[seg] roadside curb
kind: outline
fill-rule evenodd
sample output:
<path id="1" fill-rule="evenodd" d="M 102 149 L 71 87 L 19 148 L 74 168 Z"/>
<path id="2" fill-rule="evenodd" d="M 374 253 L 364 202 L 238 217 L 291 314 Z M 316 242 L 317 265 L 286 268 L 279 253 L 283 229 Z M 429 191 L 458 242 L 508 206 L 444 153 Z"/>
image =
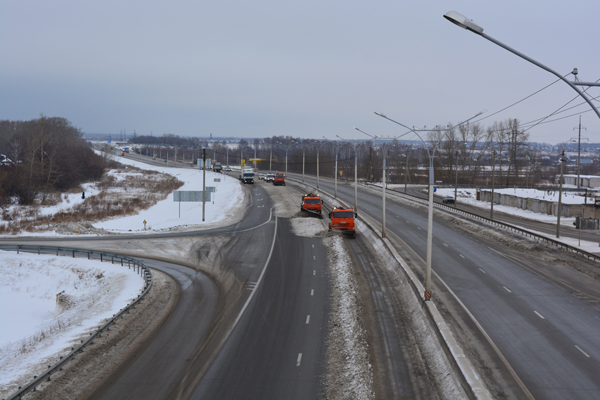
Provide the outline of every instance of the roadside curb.
<path id="1" fill-rule="evenodd" d="M 387 238 L 381 237 L 381 231 L 377 229 L 374 223 L 363 217 L 357 216 L 361 221 L 376 234 L 379 239 L 383 242 L 388 250 L 396 261 L 401 267 L 410 282 L 414 292 L 420 299 L 433 323 L 437 328 L 437 332 L 440 338 L 456 368 L 463 380 L 471 398 L 482 400 L 488 400 L 493 398 L 488 390 L 476 372 L 462 349 L 452 334 L 442 315 L 433 301 L 425 301 L 424 294 L 425 290 L 423 285 L 418 279 L 416 275 L 408 266 Z M 335 198 L 329 193 L 322 189 L 318 189 L 320 193 L 324 194 L 335 201 L 347 206 L 344 201 Z M 317 190 L 316 187 L 294 179 L 295 183 L 302 184 Z"/>

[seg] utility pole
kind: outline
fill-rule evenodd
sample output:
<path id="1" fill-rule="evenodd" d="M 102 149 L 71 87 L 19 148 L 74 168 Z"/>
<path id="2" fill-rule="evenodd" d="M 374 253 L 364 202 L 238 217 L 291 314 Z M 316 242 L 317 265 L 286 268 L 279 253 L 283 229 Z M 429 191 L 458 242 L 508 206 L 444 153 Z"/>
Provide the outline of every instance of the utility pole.
<path id="1" fill-rule="evenodd" d="M 580 153 L 581 133 L 581 128 L 582 130 L 581 121 L 581 115 L 579 119 L 579 124 L 578 128 L 573 128 L 573 130 L 577 129 L 579 130 L 578 141 L 578 150 L 577 169 L 577 189 L 580 189 Z M 584 127 L 583 128 L 584 130 L 588 130 Z"/>
<path id="2" fill-rule="evenodd" d="M 203 185 L 202 206 L 202 220 L 204 223 L 205 219 L 205 212 L 206 182 L 206 178 L 205 180 L 206 174 L 206 148 L 204 148 L 203 151 Z"/>
<path id="3" fill-rule="evenodd" d="M 493 152 L 492 171 L 492 182 L 491 199 L 490 218 L 492 221 L 493 219 L 493 212 L 494 198 L 495 168 L 495 163 L 496 151 L 494 148 Z"/>
<path id="4" fill-rule="evenodd" d="M 408 148 L 406 153 L 405 168 L 405 188 L 404 192 L 406 195 L 407 191 L 408 173 L 408 162 L 409 152 L 410 148 Z"/>

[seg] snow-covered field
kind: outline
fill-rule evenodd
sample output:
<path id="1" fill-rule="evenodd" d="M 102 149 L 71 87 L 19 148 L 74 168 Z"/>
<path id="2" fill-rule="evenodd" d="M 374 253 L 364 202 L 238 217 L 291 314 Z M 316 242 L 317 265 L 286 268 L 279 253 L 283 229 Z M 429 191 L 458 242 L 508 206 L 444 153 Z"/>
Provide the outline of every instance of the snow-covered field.
<path id="1" fill-rule="evenodd" d="M 228 220 L 231 215 L 231 210 L 242 204 L 244 197 L 238 180 L 232 177 L 206 170 L 206 187 L 214 187 L 215 191 L 212 195 L 211 202 L 205 203 L 205 221 L 202 221 L 202 202 L 174 202 L 172 193 L 165 199 L 149 209 L 140 211 L 139 214 L 125 217 L 121 217 L 94 224 L 94 226 L 111 232 L 126 233 L 132 232 L 141 233 L 152 233 L 158 231 L 197 227 L 203 229 Z M 178 191 L 201 191 L 203 187 L 203 171 L 196 169 L 170 168 L 161 166 L 153 166 L 122 157 L 116 157 L 117 161 L 123 164 L 132 165 L 143 169 L 161 172 L 174 176 L 185 184 Z M 145 232 L 143 221 L 147 222 Z"/>
<path id="2" fill-rule="evenodd" d="M 144 280 L 133 271 L 119 265 L 84 259 L 1 251 L 0 256 L 0 338 L 0 392 L 12 381 L 18 379 L 21 383 L 31 380 L 33 373 L 43 372 L 45 365 L 55 364 L 60 355 L 65 355 L 81 336 L 87 336 L 89 331 L 100 326 L 104 319 L 112 317 L 116 310 L 123 308 L 142 291 Z M 61 302 L 58 306 L 57 297 L 60 293 Z"/>

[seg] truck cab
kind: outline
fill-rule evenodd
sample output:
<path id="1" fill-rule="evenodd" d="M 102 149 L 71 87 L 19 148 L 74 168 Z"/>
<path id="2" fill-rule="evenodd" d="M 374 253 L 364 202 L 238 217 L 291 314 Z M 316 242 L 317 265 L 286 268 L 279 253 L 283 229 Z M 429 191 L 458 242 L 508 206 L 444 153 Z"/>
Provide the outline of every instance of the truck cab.
<path id="1" fill-rule="evenodd" d="M 356 215 L 352 209 L 347 209 L 343 207 L 334 207 L 329 214 L 330 219 L 329 230 L 336 230 L 340 231 L 345 234 L 355 236 L 355 219 Z"/>
<path id="2" fill-rule="evenodd" d="M 276 185 L 284 185 L 285 187 L 285 175 L 283 174 L 275 174 L 273 184 Z"/>
<path id="3" fill-rule="evenodd" d="M 244 168 L 242 172 L 241 179 L 244 184 L 248 184 L 246 183 L 253 184 L 254 182 L 254 171 L 250 168 Z"/>
<path id="4" fill-rule="evenodd" d="M 322 207 L 323 201 L 318 194 L 309 193 L 302 196 L 301 207 L 301 211 L 306 211 L 312 213 L 318 214 L 322 217 Z"/>

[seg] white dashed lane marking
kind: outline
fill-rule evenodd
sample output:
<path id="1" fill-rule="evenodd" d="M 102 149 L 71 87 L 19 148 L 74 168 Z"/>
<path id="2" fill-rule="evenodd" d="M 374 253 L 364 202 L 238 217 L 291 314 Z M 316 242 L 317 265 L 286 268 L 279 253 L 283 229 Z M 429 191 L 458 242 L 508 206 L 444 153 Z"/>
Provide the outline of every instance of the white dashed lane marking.
<path id="1" fill-rule="evenodd" d="M 575 345 L 576 348 L 587 357 L 589 358 L 591 356 L 588 354 L 579 347 L 580 346 Z"/>
<path id="2" fill-rule="evenodd" d="M 541 315 L 541 314 L 534 310 L 534 313 L 540 317 L 541 319 L 545 319 L 546 318 Z"/>
<path id="3" fill-rule="evenodd" d="M 297 366 L 300 366 L 302 357 L 302 353 L 299 353 L 298 355 L 297 362 Z"/>

